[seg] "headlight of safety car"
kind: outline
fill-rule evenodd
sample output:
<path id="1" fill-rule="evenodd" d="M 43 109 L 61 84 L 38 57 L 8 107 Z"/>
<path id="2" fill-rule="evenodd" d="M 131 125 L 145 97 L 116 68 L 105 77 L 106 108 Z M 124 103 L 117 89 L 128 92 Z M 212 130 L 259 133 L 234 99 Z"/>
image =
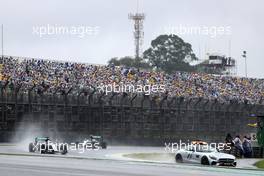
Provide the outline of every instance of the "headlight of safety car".
<path id="1" fill-rule="evenodd" d="M 209 159 L 216 160 L 218 159 L 214 156 L 208 156 L 211 158 Z"/>

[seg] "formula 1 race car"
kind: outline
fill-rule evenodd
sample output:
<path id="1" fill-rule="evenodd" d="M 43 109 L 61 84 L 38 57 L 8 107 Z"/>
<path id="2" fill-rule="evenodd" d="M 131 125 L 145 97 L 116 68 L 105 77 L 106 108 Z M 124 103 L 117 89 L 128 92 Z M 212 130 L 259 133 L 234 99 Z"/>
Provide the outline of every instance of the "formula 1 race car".
<path id="1" fill-rule="evenodd" d="M 36 137 L 34 141 L 35 142 L 30 143 L 29 146 L 29 152 L 38 152 L 42 154 L 50 154 L 61 153 L 63 155 L 67 153 L 68 152 L 67 145 L 63 143 L 52 142 L 49 138 L 50 137 Z"/>
<path id="2" fill-rule="evenodd" d="M 89 145 L 92 149 L 96 149 L 102 147 L 100 148 L 105 149 L 107 148 L 107 144 L 104 140 L 102 136 L 98 136 L 90 135 L 90 137 L 89 138 L 84 140 L 82 144 L 85 146 L 88 146 L 85 148 L 89 148 Z"/>
<path id="3" fill-rule="evenodd" d="M 216 165 L 227 166 L 231 166 L 235 167 L 236 165 L 235 156 L 229 154 L 221 153 L 215 148 L 205 147 L 202 146 L 205 144 L 201 144 L 199 141 L 199 144 L 192 145 L 190 146 L 185 149 L 181 149 L 176 152 L 175 158 L 176 162 L 180 163 L 184 162 L 195 163 L 199 163 L 203 165 Z"/>

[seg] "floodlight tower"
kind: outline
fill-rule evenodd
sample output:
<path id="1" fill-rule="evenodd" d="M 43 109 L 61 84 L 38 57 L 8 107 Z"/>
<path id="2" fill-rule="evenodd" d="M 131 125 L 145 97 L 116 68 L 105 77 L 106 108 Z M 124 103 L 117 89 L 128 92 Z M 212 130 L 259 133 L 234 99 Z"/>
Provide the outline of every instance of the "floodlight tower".
<path id="1" fill-rule="evenodd" d="M 140 58 L 142 50 L 143 40 L 144 35 L 143 28 L 143 22 L 145 18 L 145 14 L 144 13 L 140 13 L 136 12 L 135 14 L 130 13 L 129 15 L 129 19 L 134 21 L 134 30 L 133 34 L 134 32 L 135 48 L 135 58 L 138 59 Z"/>

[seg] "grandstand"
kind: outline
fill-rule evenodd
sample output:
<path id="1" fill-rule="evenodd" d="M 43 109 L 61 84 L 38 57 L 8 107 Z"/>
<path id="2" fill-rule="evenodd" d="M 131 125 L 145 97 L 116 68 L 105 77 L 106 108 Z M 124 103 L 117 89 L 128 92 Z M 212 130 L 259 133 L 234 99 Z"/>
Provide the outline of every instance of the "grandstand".
<path id="1" fill-rule="evenodd" d="M 2 133 L 1 140 L 5 140 L 9 136 L 14 134 L 14 129 L 19 125 L 28 124 L 22 122 L 41 122 L 43 129 L 48 128 L 51 133 L 57 132 L 74 138 L 77 133 L 101 134 L 116 139 L 129 140 L 133 139 L 155 141 L 163 141 L 167 139 L 190 139 L 190 137 L 209 140 L 222 140 L 226 132 L 234 133 L 247 133 L 253 130 L 246 126 L 248 113 L 258 113 L 262 110 L 264 91 L 264 80 L 260 79 L 212 75 L 201 73 L 195 73 L 177 72 L 171 75 L 161 72 L 147 71 L 124 67 L 117 67 L 110 65 L 93 65 L 80 63 L 21 58 L 17 57 L 5 56 L 1 62 L 1 108 L 0 129 L 5 129 L 7 134 Z M 107 95 L 97 90 L 98 85 L 117 84 L 147 85 L 148 84 L 165 85 L 166 92 L 153 93 L 148 96 L 135 93 L 127 93 L 118 94 L 114 93 Z"/>
<path id="2" fill-rule="evenodd" d="M 175 74 L 169 75 L 162 72 L 146 71 L 133 68 L 86 64 L 82 63 L 57 61 L 25 58 L 4 57 L 2 62 L 1 77 L 1 84 L 6 85 L 8 89 L 11 89 L 18 86 L 24 91 L 30 87 L 34 86 L 34 90 L 39 93 L 54 93 L 55 90 L 58 93 L 71 89 L 71 92 L 78 92 L 93 87 L 97 87 L 103 84 L 138 84 L 146 85 L 147 84 L 152 84 L 165 85 L 166 92 L 170 98 L 174 96 L 187 98 L 202 98 L 210 100 L 216 100 L 226 104 L 232 101 L 240 103 L 255 104 L 263 104 L 264 88 L 264 80 L 260 79 L 237 77 L 212 75 L 200 73 L 194 73 L 176 72 Z"/>

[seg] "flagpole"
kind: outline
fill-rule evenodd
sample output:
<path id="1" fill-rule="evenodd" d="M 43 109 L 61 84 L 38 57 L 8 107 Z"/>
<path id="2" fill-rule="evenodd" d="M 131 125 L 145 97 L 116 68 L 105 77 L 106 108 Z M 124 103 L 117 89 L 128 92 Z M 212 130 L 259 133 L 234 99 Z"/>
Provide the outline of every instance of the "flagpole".
<path id="1" fill-rule="evenodd" d="M 2 38 L 1 36 L 2 40 L 2 45 L 1 43 L 2 47 L 2 63 L 4 59 L 3 60 L 4 52 L 4 45 L 3 47 L 4 43 L 4 34 L 3 30 L 4 30 L 3 24 L 1 25 L 2 27 L 2 31 L 1 29 L 2 33 L 1 31 L 2 35 Z"/>
<path id="2" fill-rule="evenodd" d="M 243 51 L 243 55 L 242 56 L 245 60 L 245 73 L 246 79 L 248 75 L 247 70 L 247 54 L 246 56 L 247 52 L 245 51 Z"/>

